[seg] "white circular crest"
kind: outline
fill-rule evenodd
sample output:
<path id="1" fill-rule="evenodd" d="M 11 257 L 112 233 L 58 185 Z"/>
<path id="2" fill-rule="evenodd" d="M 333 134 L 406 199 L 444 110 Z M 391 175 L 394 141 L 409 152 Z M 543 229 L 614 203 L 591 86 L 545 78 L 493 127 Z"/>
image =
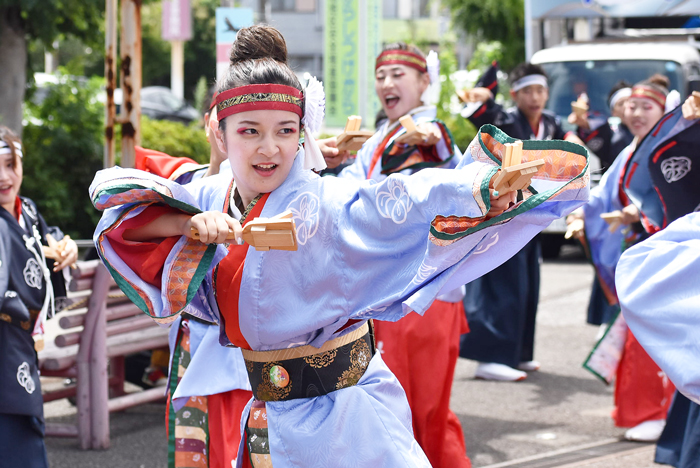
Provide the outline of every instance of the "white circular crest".
<path id="1" fill-rule="evenodd" d="M 677 157 L 672 157 L 663 161 L 661 165 L 661 169 L 665 179 L 669 183 L 675 182 L 686 176 L 691 171 L 691 161 L 688 157 L 682 156 Z"/>
<path id="2" fill-rule="evenodd" d="M 587 142 L 586 145 L 587 146 L 594 152 L 595 152 L 599 151 L 602 147 L 604 142 L 602 138 L 598 137 L 596 137 Z"/>
<path id="3" fill-rule="evenodd" d="M 29 258 L 27 262 L 23 271 L 24 280 L 28 286 L 38 289 L 41 289 L 42 283 L 42 272 L 40 267 L 37 261 L 33 258 Z"/>
<path id="4" fill-rule="evenodd" d="M 297 241 L 299 245 L 304 245 L 316 234 L 319 224 L 319 216 L 320 202 L 318 196 L 311 192 L 304 192 L 295 198 L 287 207 L 293 214 L 293 218 L 295 222 L 297 233 Z"/>
<path id="5" fill-rule="evenodd" d="M 31 375 L 30 367 L 27 362 L 23 362 L 18 368 L 17 373 L 17 380 L 20 385 L 27 391 L 27 393 L 31 394 L 36 390 L 36 385 Z"/>
<path id="6" fill-rule="evenodd" d="M 393 221 L 397 224 L 401 224 L 405 222 L 408 214 L 412 208 L 413 204 L 403 183 L 400 179 L 394 178 L 389 178 L 384 186 L 385 190 L 377 192 L 376 205 L 380 215 Z"/>

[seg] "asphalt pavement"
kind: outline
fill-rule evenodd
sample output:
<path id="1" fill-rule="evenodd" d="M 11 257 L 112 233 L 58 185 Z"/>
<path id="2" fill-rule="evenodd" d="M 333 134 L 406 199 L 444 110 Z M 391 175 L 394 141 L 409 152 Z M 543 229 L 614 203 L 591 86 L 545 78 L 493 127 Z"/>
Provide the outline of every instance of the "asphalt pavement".
<path id="1" fill-rule="evenodd" d="M 543 364 L 541 370 L 530 374 L 526 381 L 511 383 L 481 381 L 473 379 L 476 363 L 462 359 L 457 364 L 452 395 L 451 406 L 462 422 L 468 454 L 476 468 L 572 468 L 576 467 L 597 468 L 650 468 L 660 466 L 653 464 L 653 446 L 622 441 L 623 429 L 615 427 L 610 416 L 613 406 L 613 390 L 580 366 L 593 346 L 598 328 L 585 323 L 588 298 L 594 273 L 576 248 L 565 248 L 563 256 L 558 260 L 545 262 L 542 267 L 542 283 L 537 325 L 535 358 Z M 126 468 L 163 468 L 167 466 L 167 444 L 164 423 L 164 404 L 149 404 L 111 415 L 111 448 L 104 451 L 81 451 L 74 439 L 46 439 L 51 468 Z M 46 413 L 49 421 L 65 421 L 74 418 L 74 409 L 66 400 L 46 404 Z"/>

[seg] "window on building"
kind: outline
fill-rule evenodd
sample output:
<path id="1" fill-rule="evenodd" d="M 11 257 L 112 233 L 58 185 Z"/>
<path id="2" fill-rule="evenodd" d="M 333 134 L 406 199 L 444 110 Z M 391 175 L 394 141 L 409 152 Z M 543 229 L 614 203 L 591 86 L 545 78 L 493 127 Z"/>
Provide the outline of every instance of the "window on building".
<path id="1" fill-rule="evenodd" d="M 398 15 L 398 10 L 397 12 L 398 6 L 398 0 L 383 0 L 383 18 L 396 18 Z"/>
<path id="2" fill-rule="evenodd" d="M 296 0 L 296 11 L 301 12 L 315 12 L 316 10 L 316 0 Z"/>
<path id="3" fill-rule="evenodd" d="M 270 7 L 272 11 L 305 12 L 315 12 L 317 0 L 268 0 Z"/>

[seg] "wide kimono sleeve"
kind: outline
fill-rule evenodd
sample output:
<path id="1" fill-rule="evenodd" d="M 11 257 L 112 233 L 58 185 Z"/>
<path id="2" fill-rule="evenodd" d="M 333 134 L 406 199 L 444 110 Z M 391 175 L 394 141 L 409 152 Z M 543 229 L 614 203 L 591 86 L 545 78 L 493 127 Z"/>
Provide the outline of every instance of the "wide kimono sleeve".
<path id="1" fill-rule="evenodd" d="M 148 216 L 153 210 L 179 212 L 193 215 L 211 209 L 223 200 L 226 184 L 226 176 L 216 176 L 207 180 L 207 184 L 195 183 L 185 186 L 138 170 L 115 168 L 98 172 L 90 188 L 90 194 L 94 207 L 105 211 L 94 233 L 94 241 L 100 257 L 122 291 L 143 311 L 160 323 L 169 323 L 181 312 L 185 310 L 198 318 L 211 322 L 218 322 L 218 312 L 209 307 L 211 292 L 211 270 L 226 254 L 226 248 L 213 244 L 207 245 L 184 236 L 162 239 L 150 243 L 152 248 L 148 251 L 148 243 L 130 242 L 113 236 L 123 224 L 139 225 L 139 217 Z M 133 253 L 130 262 L 125 253 Z"/>
<path id="2" fill-rule="evenodd" d="M 525 198 L 497 217 L 485 219 L 490 208 L 489 182 L 500 166 L 506 143 L 516 141 L 494 127 L 485 125 L 473 141 L 456 170 L 426 169 L 410 176 L 394 174 L 379 183 L 365 183 L 358 187 L 347 185 L 338 189 L 347 191 L 340 208 L 334 241 L 340 256 L 333 261 L 345 269 L 343 284 L 352 294 L 351 318 L 373 317 L 385 320 L 397 320 L 410 311 L 423 313 L 439 294 L 459 287 L 497 267 L 511 257 L 551 222 L 580 206 L 588 199 L 588 167 L 586 149 L 572 143 L 559 141 L 524 141 L 523 162 L 542 158 L 546 163 L 535 176 Z"/>
<path id="3" fill-rule="evenodd" d="M 615 277 L 622 311 L 630 328 L 639 342 L 681 392 L 696 403 L 700 404 L 700 306 L 700 213 L 692 213 L 672 223 L 665 229 L 626 251 L 620 259 Z"/>
<path id="4" fill-rule="evenodd" d="M 600 215 L 625 208 L 619 198 L 621 173 L 632 148 L 626 148 L 615 160 L 613 164 L 603 176 L 598 186 L 592 189 L 588 203 L 584 207 L 585 233 L 584 242 L 587 248 L 590 259 L 595 267 L 604 289 L 609 300 L 615 297 L 615 269 L 623 248 L 625 225 L 612 232 L 608 231 L 609 225 Z"/>

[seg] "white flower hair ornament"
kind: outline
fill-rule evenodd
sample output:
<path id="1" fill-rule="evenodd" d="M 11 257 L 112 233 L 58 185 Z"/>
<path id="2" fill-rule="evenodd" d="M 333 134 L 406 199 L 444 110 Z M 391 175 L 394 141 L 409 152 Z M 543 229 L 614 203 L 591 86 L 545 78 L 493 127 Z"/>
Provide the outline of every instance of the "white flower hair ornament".
<path id="1" fill-rule="evenodd" d="M 327 167 L 325 160 L 317 144 L 315 139 L 321 127 L 325 112 L 325 93 L 323 88 L 323 84 L 313 76 L 309 81 L 304 92 L 305 103 L 304 116 L 301 121 L 304 126 L 305 139 L 304 144 L 305 159 L 304 164 L 304 168 L 320 171 Z"/>
<path id="2" fill-rule="evenodd" d="M 440 78 L 440 61 L 437 53 L 433 50 L 431 50 L 426 58 L 427 72 L 430 79 L 430 84 L 420 99 L 427 105 L 434 105 L 439 101 L 440 89 L 441 85 Z"/>
<path id="3" fill-rule="evenodd" d="M 664 112 L 667 113 L 671 111 L 677 107 L 681 104 L 681 96 L 678 91 L 674 89 L 669 92 L 666 98 L 665 107 Z"/>

